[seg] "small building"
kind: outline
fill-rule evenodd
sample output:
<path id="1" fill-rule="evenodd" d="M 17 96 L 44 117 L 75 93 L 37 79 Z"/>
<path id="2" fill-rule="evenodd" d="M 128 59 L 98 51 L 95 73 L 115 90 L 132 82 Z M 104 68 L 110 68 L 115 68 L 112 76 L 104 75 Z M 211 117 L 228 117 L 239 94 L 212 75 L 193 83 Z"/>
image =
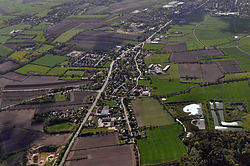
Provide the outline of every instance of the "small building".
<path id="1" fill-rule="evenodd" d="M 167 71 L 170 67 L 170 65 L 167 65 L 163 70 L 164 72 L 168 72 Z"/>
<path id="2" fill-rule="evenodd" d="M 150 64 L 148 68 L 151 69 L 154 65 L 155 64 Z"/>
<path id="3" fill-rule="evenodd" d="M 149 96 L 149 91 L 143 91 L 142 94 L 142 96 Z"/>
<path id="4" fill-rule="evenodd" d="M 101 116 L 104 117 L 109 116 L 110 112 L 109 114 L 109 107 L 108 106 L 104 106 L 101 112 Z"/>

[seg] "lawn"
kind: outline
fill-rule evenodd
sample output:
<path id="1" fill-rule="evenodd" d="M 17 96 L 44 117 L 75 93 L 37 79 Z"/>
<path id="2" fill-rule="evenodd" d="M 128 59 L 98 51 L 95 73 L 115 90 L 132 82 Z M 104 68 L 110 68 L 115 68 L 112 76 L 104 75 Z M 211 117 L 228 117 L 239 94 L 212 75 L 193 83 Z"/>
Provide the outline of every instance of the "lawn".
<path id="1" fill-rule="evenodd" d="M 52 125 L 47 127 L 46 131 L 50 133 L 54 133 L 65 132 L 72 132 L 76 129 L 76 125 L 72 123 L 68 122 L 64 123 L 63 123 Z"/>
<path id="2" fill-rule="evenodd" d="M 147 138 L 139 139 L 138 141 L 138 145 L 140 152 L 141 158 L 141 162 L 146 165 L 151 165 L 163 163 L 174 160 L 178 159 L 182 156 L 186 154 L 186 148 L 178 136 L 182 132 L 182 128 L 183 127 L 178 124 L 174 124 L 172 125 L 168 125 L 146 130 L 147 136 Z"/>
<path id="3" fill-rule="evenodd" d="M 225 84 L 213 85 L 205 87 L 198 87 L 194 88 L 189 92 L 191 93 L 181 94 L 177 96 L 171 97 L 166 100 L 170 102 L 177 101 L 188 101 L 192 100 L 196 101 L 209 100 L 213 100 L 232 101 L 245 101 L 250 99 L 250 89 L 248 81 L 242 81 L 238 82 L 228 83 Z"/>
<path id="4" fill-rule="evenodd" d="M 15 71 L 22 74 L 27 74 L 33 72 L 31 73 L 38 74 L 44 74 L 48 72 L 50 68 L 49 67 L 41 66 L 32 64 L 28 64 L 24 66 L 23 67 L 18 69 L 18 70 Z"/>
<path id="5" fill-rule="evenodd" d="M 157 44 L 145 43 L 145 44 L 143 48 L 147 50 L 162 50 L 164 46 L 163 44 Z"/>
<path id="6" fill-rule="evenodd" d="M 188 84 L 180 83 L 180 81 L 178 80 L 173 80 L 165 79 L 163 78 L 167 76 L 161 75 L 163 76 L 148 76 L 152 81 L 152 85 L 150 80 L 139 80 L 139 85 L 151 87 L 152 89 L 152 95 L 165 95 L 171 93 L 178 92 L 187 89 L 187 88 L 196 85 L 194 84 Z"/>
<path id="7" fill-rule="evenodd" d="M 169 115 L 167 111 L 163 110 L 163 106 L 155 99 L 151 98 L 138 98 L 134 101 L 136 112 L 140 113 L 139 114 L 140 120 L 142 121 L 143 125 L 148 127 L 151 126 L 161 126 L 175 123 L 173 118 Z"/>
<path id="8" fill-rule="evenodd" d="M 63 33 L 55 40 L 54 39 L 54 43 L 57 42 L 63 43 L 66 42 L 78 34 L 84 30 L 82 29 L 72 28 L 74 29 L 71 29 Z"/>
<path id="9" fill-rule="evenodd" d="M 45 66 L 52 67 L 56 65 L 57 64 L 61 63 L 69 58 L 67 57 L 61 56 L 49 54 L 48 54 L 44 56 L 32 62 L 32 63 Z"/>
<path id="10" fill-rule="evenodd" d="M 10 54 L 13 50 L 12 49 L 2 45 L 0 45 L 0 56 L 4 56 L 4 57 Z"/>

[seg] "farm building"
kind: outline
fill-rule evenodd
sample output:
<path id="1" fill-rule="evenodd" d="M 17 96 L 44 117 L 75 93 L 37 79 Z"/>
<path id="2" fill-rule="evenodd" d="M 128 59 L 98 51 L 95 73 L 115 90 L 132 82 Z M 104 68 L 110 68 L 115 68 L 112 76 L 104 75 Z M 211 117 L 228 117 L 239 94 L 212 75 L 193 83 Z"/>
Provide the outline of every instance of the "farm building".
<path id="1" fill-rule="evenodd" d="M 168 72 L 167 71 L 170 67 L 170 65 L 167 65 L 163 70 L 164 72 Z"/>

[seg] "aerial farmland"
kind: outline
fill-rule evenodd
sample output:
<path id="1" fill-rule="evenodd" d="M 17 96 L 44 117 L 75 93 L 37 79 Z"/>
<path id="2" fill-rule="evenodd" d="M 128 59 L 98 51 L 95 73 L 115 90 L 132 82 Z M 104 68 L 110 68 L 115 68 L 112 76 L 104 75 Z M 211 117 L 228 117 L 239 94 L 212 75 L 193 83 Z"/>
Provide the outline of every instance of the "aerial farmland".
<path id="1" fill-rule="evenodd" d="M 95 166 L 136 166 L 189 165 L 208 166 L 215 165 L 249 165 L 250 93 L 250 9 L 248 0 L 225 1 L 207 0 L 184 1 L 161 0 L 14 0 L 0 0 L 0 162 L 0 166 L 15 166 L 19 165 L 38 166 L 78 166 L 82 165 Z"/>

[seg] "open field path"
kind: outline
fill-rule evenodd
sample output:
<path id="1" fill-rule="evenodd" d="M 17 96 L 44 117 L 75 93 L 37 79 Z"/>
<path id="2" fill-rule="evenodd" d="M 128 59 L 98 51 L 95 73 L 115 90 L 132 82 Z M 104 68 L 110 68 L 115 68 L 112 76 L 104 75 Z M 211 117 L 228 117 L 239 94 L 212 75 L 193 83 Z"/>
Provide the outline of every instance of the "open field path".
<path id="1" fill-rule="evenodd" d="M 193 35 L 198 42 L 203 45 L 203 46 L 206 50 L 207 48 L 202 41 L 198 39 L 195 33 L 196 29 L 198 28 L 200 24 L 196 24 L 196 25 L 192 32 L 193 34 Z"/>
<path id="2" fill-rule="evenodd" d="M 94 102 L 83 120 L 76 133 L 75 133 L 68 146 L 60 163 L 59 166 L 63 166 L 70 151 L 76 139 L 79 135 L 84 125 L 91 113 L 95 107 L 102 93 L 106 87 L 107 85 L 112 72 L 113 66 L 115 61 L 112 61 L 111 65 L 110 63 L 110 68 L 108 74 L 108 75 L 104 83 L 104 84 L 100 90 L 99 90 Z"/>

